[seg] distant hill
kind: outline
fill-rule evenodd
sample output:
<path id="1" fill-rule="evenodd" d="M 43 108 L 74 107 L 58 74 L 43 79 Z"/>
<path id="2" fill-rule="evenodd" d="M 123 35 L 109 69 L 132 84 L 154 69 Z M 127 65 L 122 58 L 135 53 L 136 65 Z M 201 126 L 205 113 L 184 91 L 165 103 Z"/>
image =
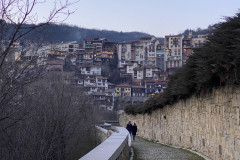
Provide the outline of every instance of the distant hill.
<path id="1" fill-rule="evenodd" d="M 202 35 L 207 35 L 212 34 L 213 30 L 218 27 L 219 24 L 215 24 L 213 25 L 209 25 L 208 28 L 204 29 L 198 28 L 195 30 L 186 29 L 182 34 L 185 36 L 183 37 L 187 37 L 188 36 L 190 31 L 191 31 L 193 36 Z"/>
<path id="2" fill-rule="evenodd" d="M 73 41 L 77 41 L 78 43 L 82 43 L 84 39 L 101 38 L 105 38 L 109 41 L 111 41 L 121 43 L 125 41 L 128 42 L 137 40 L 141 37 L 147 36 L 151 36 L 149 34 L 141 32 L 120 32 L 107 30 L 91 29 L 83 28 L 76 26 L 72 26 L 65 24 L 49 24 L 49 25 L 42 27 L 39 28 L 29 33 L 26 38 L 29 40 L 36 40 L 43 39 L 44 37 L 44 42 L 49 43 L 56 43 Z M 191 30 L 192 32 L 193 36 L 200 35 L 207 35 L 212 33 L 213 29 L 214 29 L 219 25 L 217 24 L 213 25 L 210 25 L 208 28 L 204 29 L 199 28 L 195 30 L 186 29 L 182 34 L 183 34 L 186 38 Z M 24 24 L 22 30 L 30 28 L 34 26 L 33 24 Z M 11 33 L 11 29 L 15 28 L 15 26 L 10 24 L 8 24 L 8 28 Z M 159 38 L 159 39 L 162 43 L 164 42 L 164 38 Z M 8 39 L 7 37 L 6 40 Z"/>
<path id="3" fill-rule="evenodd" d="M 105 38 L 109 41 L 118 42 L 120 43 L 126 41 L 132 41 L 137 40 L 141 37 L 145 36 L 149 36 L 150 35 L 145 33 L 139 32 L 121 32 L 105 30 L 91 29 L 82 28 L 75 26 L 71 26 L 64 24 L 50 24 L 50 25 L 42 27 L 36 31 L 30 33 L 28 36 L 29 39 L 34 40 L 41 38 L 44 36 L 45 42 L 55 43 L 72 41 L 76 41 L 80 43 L 85 39 L 98 38 Z"/>

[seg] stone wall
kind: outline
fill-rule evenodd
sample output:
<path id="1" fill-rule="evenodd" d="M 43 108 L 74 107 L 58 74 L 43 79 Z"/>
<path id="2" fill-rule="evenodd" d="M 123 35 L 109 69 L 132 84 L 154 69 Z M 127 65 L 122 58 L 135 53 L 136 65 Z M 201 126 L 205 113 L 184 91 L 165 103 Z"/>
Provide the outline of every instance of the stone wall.
<path id="1" fill-rule="evenodd" d="M 154 140 L 166 144 L 170 144 L 181 147 L 192 149 L 205 155 L 212 159 L 219 160 L 240 160 L 240 88 L 232 87 L 225 87 L 225 88 L 214 90 L 212 94 L 205 95 L 204 97 L 198 97 L 194 96 L 185 101 L 181 101 L 173 105 L 155 111 L 150 115 L 146 114 L 142 115 L 130 115 L 124 114 L 120 115 L 120 124 L 125 127 L 129 120 L 133 123 L 135 122 L 138 127 L 138 135 L 145 138 Z"/>

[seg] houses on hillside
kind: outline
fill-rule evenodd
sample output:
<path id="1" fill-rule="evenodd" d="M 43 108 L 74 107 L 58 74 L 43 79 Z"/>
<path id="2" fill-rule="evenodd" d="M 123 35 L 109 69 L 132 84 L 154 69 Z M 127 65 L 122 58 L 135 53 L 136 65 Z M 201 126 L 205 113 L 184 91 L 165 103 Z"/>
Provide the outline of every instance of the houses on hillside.
<path id="1" fill-rule="evenodd" d="M 21 47 L 17 42 L 14 48 L 15 53 L 14 56 L 8 58 L 7 60 L 12 61 L 32 59 L 35 55 L 36 64 L 45 66 L 46 70 L 49 72 L 54 72 L 58 71 L 65 72 L 69 72 L 73 73 L 72 78 L 67 82 L 73 85 L 84 88 L 82 89 L 87 95 L 91 96 L 97 106 L 103 109 L 113 110 L 115 98 L 128 97 L 132 98 L 131 103 L 139 102 L 147 99 L 153 95 L 164 91 L 167 86 L 168 80 L 170 76 L 185 64 L 189 56 L 193 53 L 193 49 L 202 46 L 206 41 L 206 37 L 201 35 L 195 37 L 190 33 L 187 38 L 182 35 L 169 35 L 164 38 L 157 38 L 153 36 L 142 37 L 137 40 L 130 42 L 117 43 L 108 41 L 104 38 L 85 39 L 81 45 L 75 41 L 69 42 L 64 42 L 56 44 L 51 44 L 40 47 L 36 54 L 34 53 L 28 52 L 24 55 L 17 52 Z M 109 82 L 110 78 L 113 74 L 113 66 L 115 72 L 119 74 L 121 84 L 114 84 Z"/>

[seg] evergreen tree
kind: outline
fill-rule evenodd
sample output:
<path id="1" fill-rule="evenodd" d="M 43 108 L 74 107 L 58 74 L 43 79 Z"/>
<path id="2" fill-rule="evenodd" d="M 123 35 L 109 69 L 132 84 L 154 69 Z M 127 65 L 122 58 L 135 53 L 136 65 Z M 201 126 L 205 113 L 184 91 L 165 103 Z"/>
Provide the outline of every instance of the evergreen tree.
<path id="1" fill-rule="evenodd" d="M 200 48 L 194 49 L 194 54 L 190 56 L 185 65 L 180 69 L 170 78 L 167 89 L 161 94 L 155 96 L 147 101 L 141 106 L 141 110 L 137 107 L 131 106 L 130 113 L 128 106 L 125 111 L 130 114 L 143 113 L 151 113 L 154 109 L 163 107 L 167 104 L 172 104 L 180 100 L 186 99 L 194 94 L 202 95 L 207 92 L 210 92 L 213 88 L 220 87 L 227 85 L 240 85 L 240 13 L 238 13 L 233 17 L 227 17 L 225 22 L 220 23 L 211 28 L 213 30 L 211 35 L 209 35 L 207 42 Z"/>

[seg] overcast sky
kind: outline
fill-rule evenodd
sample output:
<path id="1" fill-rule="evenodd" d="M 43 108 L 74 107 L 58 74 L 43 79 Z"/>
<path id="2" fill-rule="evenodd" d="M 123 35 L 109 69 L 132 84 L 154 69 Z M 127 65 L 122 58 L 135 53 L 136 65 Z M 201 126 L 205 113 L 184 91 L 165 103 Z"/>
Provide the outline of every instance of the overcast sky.
<path id="1" fill-rule="evenodd" d="M 127 32 L 132 31 L 137 31 L 149 33 L 158 37 L 170 34 L 177 34 L 184 31 L 186 29 L 206 28 L 210 25 L 223 21 L 223 16 L 234 16 L 240 7 L 240 0 L 79 0 L 81 1 L 74 5 L 69 9 L 76 10 L 75 13 L 70 16 L 65 22 L 65 23 L 82 27 L 89 28 L 103 29 Z"/>

